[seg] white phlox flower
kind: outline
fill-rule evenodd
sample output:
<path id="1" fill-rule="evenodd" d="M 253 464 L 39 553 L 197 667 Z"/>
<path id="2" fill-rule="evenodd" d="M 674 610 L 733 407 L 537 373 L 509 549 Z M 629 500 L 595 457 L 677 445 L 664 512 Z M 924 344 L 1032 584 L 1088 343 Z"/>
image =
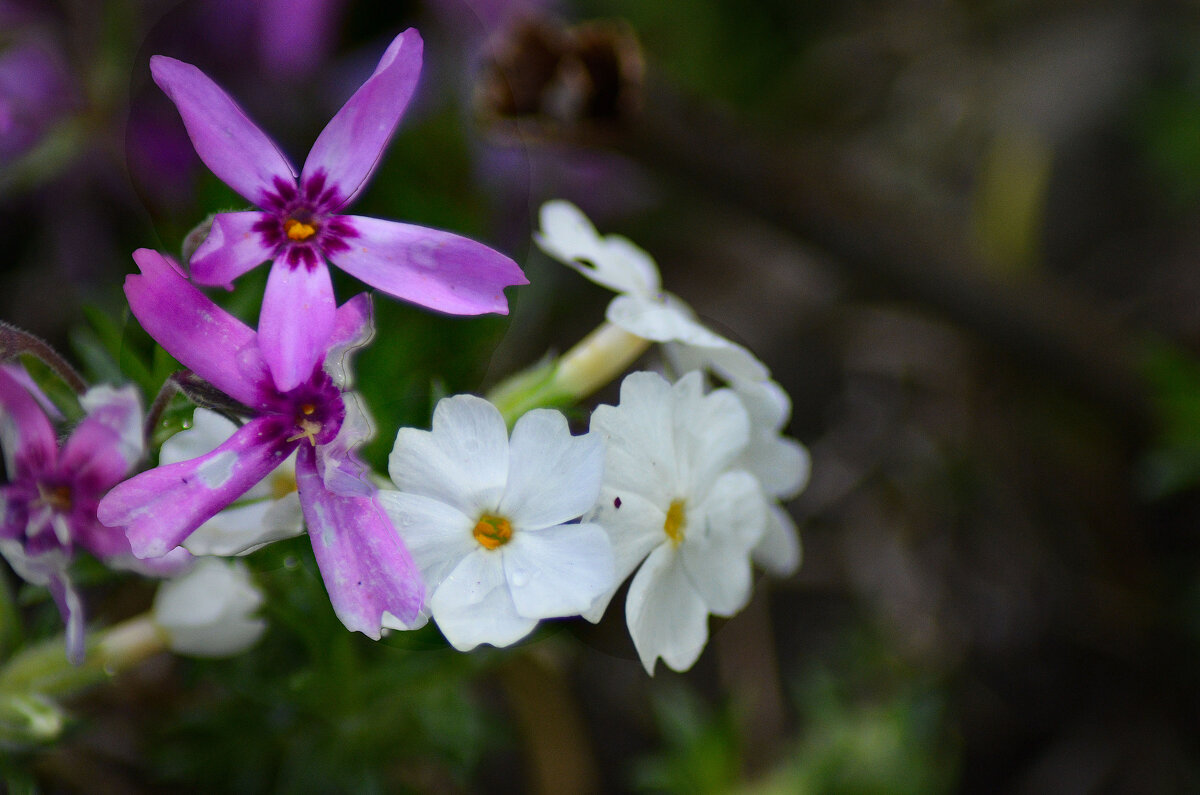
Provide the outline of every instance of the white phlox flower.
<path id="1" fill-rule="evenodd" d="M 603 438 L 606 450 L 604 483 L 597 506 L 586 518 L 598 522 L 611 536 L 616 558 L 616 582 L 583 616 L 598 622 L 620 582 L 636 568 L 626 601 L 626 621 L 645 670 L 653 674 L 658 657 L 677 672 L 691 668 L 707 642 L 707 615 L 731 616 L 747 604 L 751 590 L 751 550 L 761 541 L 766 523 L 766 498 L 755 476 L 740 464 L 750 441 L 751 422 L 746 409 L 732 390 L 722 388 L 705 395 L 702 373 L 690 372 L 673 385 L 656 373 L 636 372 L 623 379 L 618 407 L 600 405 L 591 416 L 591 430 Z"/>
<path id="2" fill-rule="evenodd" d="M 590 280 L 618 293 L 605 312 L 609 322 L 643 339 L 666 344 L 669 356 L 684 358 L 689 365 L 678 372 L 701 367 L 714 370 L 724 378 L 766 379 L 770 370 L 747 349 L 710 330 L 698 321 L 689 306 L 674 295 L 663 291 L 657 265 L 649 255 L 626 238 L 616 235 L 601 236 L 583 213 L 570 202 L 554 200 L 543 204 L 540 213 L 540 230 L 534 233 L 534 240 L 544 252 L 576 270 Z"/>
<path id="3" fill-rule="evenodd" d="M 183 546 L 194 555 L 230 556 L 248 554 L 271 542 L 301 534 L 305 527 L 295 479 L 295 456 L 294 452 L 284 463 L 251 489 L 231 506 L 207 521 L 184 541 Z M 237 426 L 230 420 L 210 409 L 196 408 L 191 426 L 167 439 L 161 446 L 160 466 L 196 458 L 215 449 L 237 431 Z"/>
<path id="4" fill-rule="evenodd" d="M 200 558 L 189 572 L 177 578 L 164 582 L 156 593 L 153 605 L 154 621 L 166 636 L 168 647 L 176 653 L 204 657 L 224 657 L 239 654 L 257 642 L 266 627 L 266 621 L 251 615 L 263 603 L 263 596 L 254 584 L 245 566 L 239 561 L 228 561 L 216 558 Z"/>
<path id="5" fill-rule="evenodd" d="M 807 485 L 812 462 L 807 449 L 796 440 L 780 434 L 791 413 L 791 401 L 785 390 L 774 381 L 753 381 L 734 379 L 730 385 L 747 410 L 751 425 L 749 443 L 738 460 L 738 465 L 755 475 L 764 491 L 771 499 L 768 505 L 766 531 L 753 552 L 753 561 L 774 575 L 785 576 L 794 572 L 801 563 L 802 548 L 795 522 L 779 502 L 793 499 Z"/>
<path id="6" fill-rule="evenodd" d="M 401 428 L 389 460 L 389 471 L 398 491 L 380 491 L 380 499 L 422 573 L 426 586 L 428 611 L 450 643 L 462 652 L 484 643 L 505 647 L 528 635 L 540 619 L 579 615 L 613 585 L 613 552 L 606 532 L 593 522 L 573 523 L 596 503 L 604 465 L 603 445 L 595 433 L 572 437 L 566 419 L 557 411 L 537 409 L 519 418 L 510 439 L 501 413 L 488 401 L 467 394 L 441 399 L 434 412 L 431 431 Z"/>

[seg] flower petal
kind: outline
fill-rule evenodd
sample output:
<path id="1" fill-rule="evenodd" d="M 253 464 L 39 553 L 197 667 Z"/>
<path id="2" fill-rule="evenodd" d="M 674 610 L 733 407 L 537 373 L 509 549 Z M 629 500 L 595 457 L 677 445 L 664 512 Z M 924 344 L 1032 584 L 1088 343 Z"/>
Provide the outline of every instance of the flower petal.
<path id="1" fill-rule="evenodd" d="M 385 220 L 358 216 L 344 216 L 344 220 L 353 227 L 357 235 L 346 250 L 330 252 L 330 258 L 338 267 L 367 284 L 393 296 L 448 314 L 473 315 L 491 312 L 506 314 L 508 310 L 504 287 L 529 283 L 518 265 L 508 257 L 474 240 L 447 232 Z"/>
<path id="2" fill-rule="evenodd" d="M 609 536 L 614 553 L 614 578 L 607 592 L 601 594 L 583 614 L 584 618 L 594 623 L 602 618 L 610 601 L 624 581 L 652 550 L 666 542 L 668 538 L 664 531 L 665 511 L 637 493 L 617 490 L 607 487 L 602 492 L 597 511 L 587 517 L 587 521 L 599 524 Z"/>
<path id="3" fill-rule="evenodd" d="M 267 396 L 270 385 L 266 368 L 254 331 L 216 305 L 183 278 L 167 258 L 151 249 L 139 249 L 133 256 L 143 274 L 127 276 L 125 292 L 134 315 L 153 338 L 185 366 L 230 396 L 249 406 L 260 405 Z"/>
<path id="4" fill-rule="evenodd" d="M 282 392 L 288 392 L 313 375 L 314 368 L 324 362 L 335 323 L 336 307 L 332 285 L 327 267 L 323 263 L 310 270 L 303 265 L 294 268 L 281 261 L 276 261 L 270 271 L 261 309 L 259 325 L 259 343 L 277 389 Z"/>
<path id="5" fill-rule="evenodd" d="M 53 427 L 31 394 L 4 368 L 0 368 L 0 445 L 3 449 L 5 469 L 10 480 L 45 470 L 57 459 L 57 442 Z"/>
<path id="6" fill-rule="evenodd" d="M 214 218 L 208 235 L 194 253 L 189 264 L 190 275 L 198 284 L 221 286 L 232 291 L 234 280 L 249 270 L 271 259 L 274 254 L 274 248 L 267 245 L 260 233 L 254 230 L 254 226 L 267 216 L 259 212 L 218 213 Z"/>
<path id="7" fill-rule="evenodd" d="M 748 552 L 736 539 L 718 535 L 705 538 L 699 534 L 695 537 L 688 536 L 678 549 L 684 568 L 693 587 L 703 600 L 709 612 L 726 617 L 732 615 L 743 608 L 749 600 L 751 592 L 751 568 Z"/>
<path id="8" fill-rule="evenodd" d="M 604 484 L 622 493 L 632 492 L 644 495 L 665 511 L 671 500 L 678 496 L 679 478 L 674 437 L 673 395 L 671 385 L 659 374 L 648 372 L 635 372 L 625 377 L 620 388 L 620 402 L 619 406 L 600 405 L 593 412 L 590 423 L 591 431 L 599 433 L 605 444 L 606 455 Z"/>
<path id="9" fill-rule="evenodd" d="M 476 520 L 453 507 L 425 496 L 384 489 L 379 492 L 378 498 L 419 568 L 429 593 L 434 592 L 448 573 L 470 553 L 481 548 L 471 533 Z"/>
<path id="10" fill-rule="evenodd" d="M 85 627 L 83 606 L 79 594 L 64 571 L 50 576 L 48 587 L 66 626 L 65 637 L 66 657 L 72 664 L 78 665 L 83 662 L 85 655 Z"/>
<path id="11" fill-rule="evenodd" d="M 510 542 L 501 548 L 506 579 L 518 616 L 535 619 L 579 615 L 588 609 L 600 595 L 612 588 L 614 583 L 613 551 L 608 536 L 599 525 L 585 524 L 565 524 L 534 531 L 517 530 Z"/>
<path id="12" fill-rule="evenodd" d="M 370 497 L 339 495 L 326 489 L 317 471 L 312 450 L 302 447 L 297 464 L 297 479 L 305 518 L 314 553 L 335 613 L 348 629 L 379 640 L 385 612 L 406 623 L 415 620 L 422 607 L 424 589 L 415 564 L 377 499 Z"/>
<path id="13" fill-rule="evenodd" d="M 515 425 L 509 445 L 509 469 L 506 489 L 497 511 L 523 530 L 541 528 L 562 524 L 581 516 L 594 505 L 599 494 L 604 463 L 604 447 L 598 433 L 572 437 L 565 417 L 557 410 L 537 409 L 524 414 Z"/>
<path id="14" fill-rule="evenodd" d="M 265 417 L 251 420 L 212 452 L 198 458 L 152 469 L 118 485 L 101 500 L 96 515 L 105 526 L 125 528 L 134 555 L 140 558 L 159 557 L 178 545 L 201 524 L 212 517 L 278 466 L 295 445 L 284 442 L 285 429 L 277 418 Z"/>
<path id="15" fill-rule="evenodd" d="M 703 525 L 699 527 L 688 526 L 688 539 L 692 538 L 699 531 L 707 539 L 729 538 L 734 541 L 743 552 L 747 552 L 759 542 L 766 528 L 766 511 L 767 499 L 763 494 L 757 480 L 747 472 L 738 470 L 722 473 L 704 494 L 693 494 L 689 500 L 688 510 L 703 518 Z"/>
<path id="16" fill-rule="evenodd" d="M 77 482 L 93 494 L 98 495 L 117 483 L 131 471 L 144 454 L 144 438 L 142 412 L 137 389 L 130 385 L 117 390 L 107 385 L 100 385 L 90 388 L 80 401 L 88 415 L 76 427 L 62 449 L 60 460 L 63 469 L 74 473 Z"/>
<path id="17" fill-rule="evenodd" d="M 798 568 L 802 559 L 802 546 L 797 527 L 789 513 L 776 502 L 768 506 L 766 530 L 762 538 L 752 551 L 752 560 L 772 575 L 783 577 L 794 573 Z"/>
<path id="18" fill-rule="evenodd" d="M 410 28 L 395 38 L 384 53 L 374 72 L 335 115 L 316 140 L 304 165 L 302 182 L 324 171 L 328 184 L 339 187 L 343 200 L 340 206 L 348 205 L 360 191 L 376 167 L 416 87 L 421 68 L 423 44 L 417 30 Z"/>
<path id="19" fill-rule="evenodd" d="M 451 644 L 460 651 L 468 651 L 483 643 L 505 648 L 531 633 L 538 621 L 518 615 L 504 574 L 502 556 L 496 551 L 481 548 L 469 555 L 447 575 L 430 599 L 430 608 L 435 622 Z"/>
<path id="20" fill-rule="evenodd" d="M 278 500 L 262 500 L 225 509 L 201 525 L 182 543 L 192 555 L 225 557 L 248 554 L 274 541 L 301 535 L 304 530 L 303 516 L 298 494 L 291 493 Z"/>
<path id="21" fill-rule="evenodd" d="M 176 105 L 198 155 L 214 174 L 249 201 L 261 205 L 264 193 L 274 189 L 274 181 L 278 179 L 291 183 L 295 181 L 295 171 L 287 159 L 269 138 L 224 91 L 195 66 L 161 55 L 151 57 L 150 65 L 154 80 Z"/>
<path id="22" fill-rule="evenodd" d="M 539 213 L 540 231 L 534 233 L 534 240 L 544 252 L 576 270 L 593 282 L 617 292 L 652 297 L 661 291 L 660 275 L 653 259 L 644 251 L 624 237 L 613 235 L 601 237 L 586 216 L 574 204 L 561 200 L 553 200 L 543 204 Z"/>
<path id="23" fill-rule="evenodd" d="M 703 600 L 693 587 L 674 548 L 667 543 L 651 553 L 632 581 L 626 603 L 627 624 L 636 649 L 647 672 L 653 675 L 657 657 L 661 657 L 668 666 L 677 671 L 687 671 L 697 660 L 707 641 L 707 610 Z"/>
<path id="24" fill-rule="evenodd" d="M 498 409 L 486 400 L 472 395 L 456 395 L 439 401 L 433 415 L 432 432 L 411 428 L 400 428 L 389 461 L 389 474 L 399 490 L 426 496 L 452 506 L 473 519 L 477 519 L 481 511 L 495 511 L 506 483 L 509 457 L 507 428 Z"/>
<path id="25" fill-rule="evenodd" d="M 687 374 L 672 386 L 672 395 L 674 406 L 674 442 L 681 482 L 688 484 L 688 494 L 682 495 L 694 500 L 701 498 L 709 490 L 718 474 L 732 465 L 745 449 L 749 441 L 750 431 L 749 418 L 742 404 L 731 390 L 723 388 L 704 395 L 703 378 L 699 372 L 694 371 Z"/>
<path id="26" fill-rule="evenodd" d="M 205 657 L 224 657 L 238 654 L 254 644 L 266 628 L 266 621 L 249 615 L 261 606 L 263 598 L 243 564 L 208 558 L 197 562 L 191 571 L 179 578 L 162 584 L 155 595 L 153 606 L 154 621 L 166 633 L 169 647 L 176 653 Z"/>

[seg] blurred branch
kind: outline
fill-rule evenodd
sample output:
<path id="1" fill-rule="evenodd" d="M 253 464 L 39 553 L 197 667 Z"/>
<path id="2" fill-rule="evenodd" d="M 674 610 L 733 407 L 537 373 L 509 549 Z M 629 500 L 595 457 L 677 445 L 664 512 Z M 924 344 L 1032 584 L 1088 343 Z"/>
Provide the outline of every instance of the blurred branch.
<path id="1" fill-rule="evenodd" d="M 873 293 L 913 303 L 975 333 L 986 342 L 1107 410 L 1126 433 L 1139 440 L 1150 425 L 1151 406 L 1136 369 L 1137 346 L 1104 312 L 1069 289 L 1042 279 L 1013 284 L 986 278 L 987 266 L 965 244 L 946 232 L 957 225 L 941 217 L 915 217 L 910 208 L 893 206 L 851 169 L 836 146 L 810 141 L 792 141 L 786 146 L 767 143 L 736 120 L 643 75 L 640 47 L 627 27 L 594 23 L 567 31 L 539 23 L 526 23 L 498 45 L 476 91 L 479 110 L 495 134 L 525 141 L 615 149 L 691 189 L 737 205 L 831 254 L 848 279 Z"/>

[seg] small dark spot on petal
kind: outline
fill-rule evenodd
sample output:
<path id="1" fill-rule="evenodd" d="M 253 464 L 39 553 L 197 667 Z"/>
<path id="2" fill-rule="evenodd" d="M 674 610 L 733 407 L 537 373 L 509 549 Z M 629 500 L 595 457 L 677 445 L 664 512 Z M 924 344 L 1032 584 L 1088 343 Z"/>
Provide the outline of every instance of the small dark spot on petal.
<path id="1" fill-rule="evenodd" d="M 622 502 L 620 498 L 616 497 L 613 502 L 613 505 L 615 509 L 619 509 L 621 506 Z"/>

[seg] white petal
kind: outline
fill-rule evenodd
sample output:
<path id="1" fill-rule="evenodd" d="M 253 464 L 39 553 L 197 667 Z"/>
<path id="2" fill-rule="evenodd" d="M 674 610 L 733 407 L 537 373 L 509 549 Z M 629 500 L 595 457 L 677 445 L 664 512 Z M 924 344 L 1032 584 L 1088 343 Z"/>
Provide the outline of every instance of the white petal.
<path id="1" fill-rule="evenodd" d="M 651 553 L 632 581 L 626 603 L 627 624 L 636 649 L 647 672 L 653 675 L 656 659 L 660 656 L 668 666 L 677 671 L 686 671 L 697 660 L 707 641 L 707 610 L 700 596 L 693 588 L 672 545 L 666 544 Z"/>
<path id="2" fill-rule="evenodd" d="M 684 342 L 709 348 L 716 348 L 735 344 L 709 330 L 693 318 L 689 310 L 680 303 L 666 303 L 656 297 L 639 295 L 619 295 L 611 301 L 606 310 L 606 320 L 637 336 L 656 342 Z"/>
<path id="3" fill-rule="evenodd" d="M 508 442 L 506 425 L 498 410 L 486 400 L 470 395 L 459 395 L 440 400 L 434 412 L 432 432 L 402 427 L 388 461 L 391 479 L 401 491 L 424 495 L 453 506 L 472 517 L 485 510 L 494 510 L 505 485 L 508 469 Z"/>
<path id="4" fill-rule="evenodd" d="M 190 572 L 161 586 L 155 597 L 153 610 L 155 621 L 166 633 L 169 646 L 178 653 L 213 657 L 230 656 L 241 652 L 258 640 L 266 625 L 265 621 L 248 615 L 262 604 L 262 596 L 253 583 L 245 567 L 239 563 L 229 564 L 217 558 L 200 559 Z"/>
<path id="5" fill-rule="evenodd" d="M 621 293 L 652 295 L 661 290 L 658 268 L 650 256 L 626 238 L 614 235 L 601 237 L 588 219 L 577 207 L 562 199 L 544 203 L 540 212 L 540 231 L 534 233 L 534 240 L 547 254 L 570 266 L 595 283 Z"/>
<path id="6" fill-rule="evenodd" d="M 528 412 L 516 422 L 509 445 L 509 469 L 506 489 L 497 511 L 522 531 L 559 525 L 581 516 L 594 505 L 599 493 L 604 465 L 604 446 L 597 434 L 572 437 L 566 418 L 558 411 L 540 409 Z"/>
<path id="7" fill-rule="evenodd" d="M 403 540 L 419 569 L 425 582 L 427 593 L 432 593 L 441 583 L 447 574 L 471 553 L 481 548 L 472 533 L 476 519 L 468 517 L 456 508 L 425 496 L 383 489 L 378 492 L 379 501 Z"/>
<path id="8" fill-rule="evenodd" d="M 434 619 L 449 642 L 460 651 L 468 651 L 485 642 L 498 647 L 511 645 L 532 631 L 538 620 L 521 617 L 517 614 L 503 571 L 502 556 L 494 551 L 480 549 L 467 556 L 443 581 L 428 602 Z"/>
<path id="9" fill-rule="evenodd" d="M 721 474 L 707 492 L 689 501 L 688 510 L 697 516 L 697 522 L 689 526 L 687 532 L 701 532 L 707 539 L 727 539 L 746 553 L 759 542 L 766 529 L 766 514 L 767 500 L 754 477 L 745 471 L 737 470 Z"/>
<path id="10" fill-rule="evenodd" d="M 749 556 L 746 550 L 734 539 L 719 536 L 706 539 L 698 536 L 686 538 L 678 550 L 683 566 L 693 587 L 703 600 L 709 612 L 723 616 L 731 616 L 744 607 L 750 599 L 752 581 Z"/>
<path id="11" fill-rule="evenodd" d="M 599 596 L 613 587 L 614 573 L 612 545 L 603 529 L 595 524 L 566 524 L 534 531 L 515 532 L 511 541 L 501 549 L 506 577 L 518 615 L 533 619 L 578 615 L 590 607 Z"/>
<path id="12" fill-rule="evenodd" d="M 776 502 L 768 506 L 767 521 L 767 529 L 759 543 L 753 548 L 752 555 L 754 562 L 773 575 L 783 577 L 794 573 L 798 568 L 802 559 L 802 545 L 796 525 L 787 511 Z"/>
<path id="13" fill-rule="evenodd" d="M 715 477 L 733 464 L 749 442 L 750 426 L 749 418 L 741 402 L 731 390 L 721 388 L 705 396 L 703 389 L 703 378 L 699 372 L 693 371 L 682 378 L 673 386 L 674 410 L 673 414 L 675 450 L 680 481 L 685 484 L 693 497 L 708 490 Z"/>
<path id="14" fill-rule="evenodd" d="M 604 484 L 616 490 L 643 494 L 657 505 L 666 506 L 681 491 L 677 472 L 671 385 L 657 373 L 637 372 L 627 376 L 622 383 L 620 405 L 616 407 L 602 405 L 596 408 L 591 417 L 591 430 L 599 433 L 606 447 Z"/>
<path id="15" fill-rule="evenodd" d="M 210 452 L 233 435 L 237 428 L 235 423 L 214 411 L 202 408 L 196 408 L 193 414 L 191 427 L 175 434 L 164 441 L 161 447 L 159 459 L 160 466 L 167 465 L 193 459 Z"/>
<path id="16" fill-rule="evenodd" d="M 606 487 L 602 493 L 596 510 L 589 514 L 587 521 L 599 524 L 608 535 L 614 552 L 614 575 L 612 585 L 581 615 L 594 623 L 600 620 L 613 596 L 623 582 L 654 548 L 667 542 L 664 526 L 667 511 L 637 493 Z"/>
<path id="17" fill-rule="evenodd" d="M 223 511 L 204 523 L 183 542 L 183 546 L 194 556 L 231 556 L 248 554 L 271 542 L 300 535 L 304 529 L 302 510 L 298 496 L 294 491 L 279 500 L 262 500 L 236 506 Z"/>

